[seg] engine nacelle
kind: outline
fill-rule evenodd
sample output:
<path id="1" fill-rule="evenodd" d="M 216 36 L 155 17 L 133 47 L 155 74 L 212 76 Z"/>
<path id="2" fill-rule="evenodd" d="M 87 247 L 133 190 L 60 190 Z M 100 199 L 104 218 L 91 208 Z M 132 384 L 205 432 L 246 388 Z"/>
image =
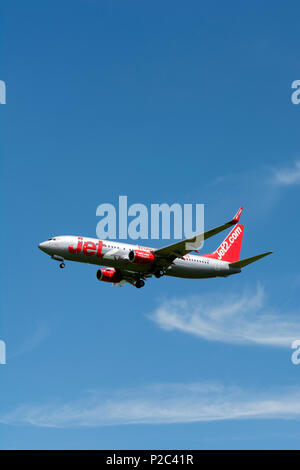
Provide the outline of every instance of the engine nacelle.
<path id="1" fill-rule="evenodd" d="M 118 283 L 123 279 L 120 273 L 118 272 L 114 269 L 109 269 L 101 268 L 103 269 L 99 269 L 96 274 L 99 281 L 110 282 L 114 283 Z"/>
<path id="2" fill-rule="evenodd" d="M 155 256 L 152 252 L 143 250 L 131 250 L 129 253 L 128 257 L 131 262 L 137 264 L 150 264 L 150 265 L 155 263 Z"/>

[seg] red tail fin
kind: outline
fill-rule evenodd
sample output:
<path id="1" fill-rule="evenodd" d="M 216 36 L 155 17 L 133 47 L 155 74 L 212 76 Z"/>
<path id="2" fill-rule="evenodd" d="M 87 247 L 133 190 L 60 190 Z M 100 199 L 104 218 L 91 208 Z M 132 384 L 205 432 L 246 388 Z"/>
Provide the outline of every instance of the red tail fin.
<path id="1" fill-rule="evenodd" d="M 205 255 L 201 255 L 203 256 L 233 263 L 239 260 L 242 242 L 244 227 L 244 225 L 238 224 L 234 226 L 234 227 L 226 238 L 218 248 L 215 252 Z"/>

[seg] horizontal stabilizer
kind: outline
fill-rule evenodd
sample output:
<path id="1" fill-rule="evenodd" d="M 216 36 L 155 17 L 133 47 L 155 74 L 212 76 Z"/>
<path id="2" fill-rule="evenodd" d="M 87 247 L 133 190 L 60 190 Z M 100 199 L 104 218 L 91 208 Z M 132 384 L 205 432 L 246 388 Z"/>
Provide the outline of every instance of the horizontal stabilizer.
<path id="1" fill-rule="evenodd" d="M 240 260 L 236 262 L 232 263 L 230 263 L 230 267 L 242 268 L 260 259 L 273 253 L 274 252 L 270 251 L 256 256 Z"/>

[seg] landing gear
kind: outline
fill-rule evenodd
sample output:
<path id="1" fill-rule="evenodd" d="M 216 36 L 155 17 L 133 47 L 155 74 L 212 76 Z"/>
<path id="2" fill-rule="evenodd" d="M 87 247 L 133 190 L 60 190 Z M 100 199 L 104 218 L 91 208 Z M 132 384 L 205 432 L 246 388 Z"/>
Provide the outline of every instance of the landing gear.
<path id="1" fill-rule="evenodd" d="M 135 284 L 136 289 L 137 288 L 140 288 L 144 286 L 145 284 L 145 282 L 143 280 L 139 279 L 138 279 Z"/>
<path id="2" fill-rule="evenodd" d="M 61 269 L 65 268 L 64 258 L 58 255 L 55 255 L 55 254 L 50 257 L 55 260 L 60 262 L 60 268 L 63 268 Z"/>
<path id="3" fill-rule="evenodd" d="M 156 270 L 154 274 L 156 278 L 160 278 L 161 277 L 165 274 L 163 270 Z"/>

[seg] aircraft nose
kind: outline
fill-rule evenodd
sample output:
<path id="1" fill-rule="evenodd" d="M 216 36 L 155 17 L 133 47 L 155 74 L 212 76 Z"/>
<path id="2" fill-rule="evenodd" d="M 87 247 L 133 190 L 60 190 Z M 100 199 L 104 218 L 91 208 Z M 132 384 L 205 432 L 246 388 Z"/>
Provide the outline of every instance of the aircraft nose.
<path id="1" fill-rule="evenodd" d="M 46 242 L 42 242 L 38 244 L 38 248 L 42 250 L 43 251 L 45 251 L 47 243 Z"/>

